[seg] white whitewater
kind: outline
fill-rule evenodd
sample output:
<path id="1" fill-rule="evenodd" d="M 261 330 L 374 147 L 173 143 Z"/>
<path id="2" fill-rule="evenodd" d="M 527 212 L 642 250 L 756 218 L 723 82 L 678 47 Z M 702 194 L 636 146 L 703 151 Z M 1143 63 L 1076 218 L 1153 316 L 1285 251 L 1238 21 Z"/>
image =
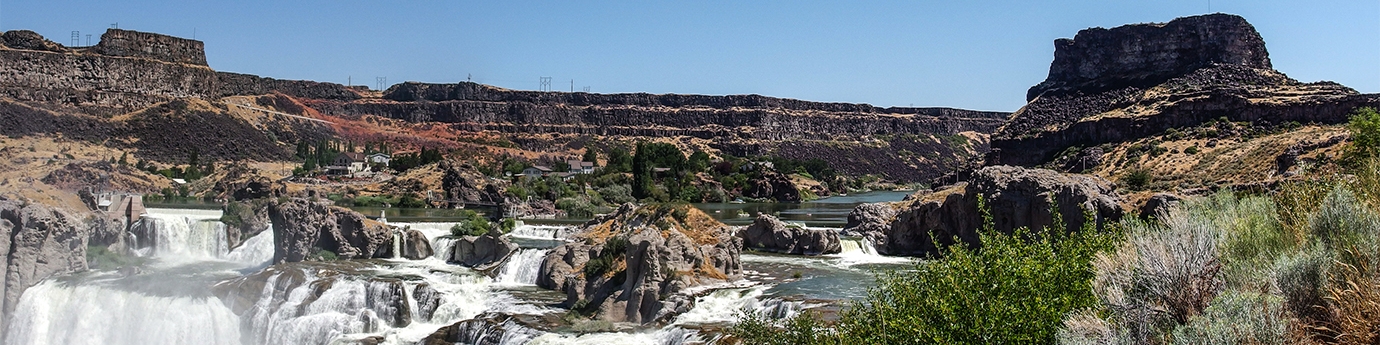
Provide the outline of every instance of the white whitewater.
<path id="1" fill-rule="evenodd" d="M 535 285 L 538 278 L 538 273 L 542 262 L 549 250 L 541 249 L 522 249 L 512 255 L 505 264 L 501 267 L 499 272 L 495 279 L 499 284 L 520 285 Z"/>
<path id="2" fill-rule="evenodd" d="M 273 257 L 273 233 L 269 230 L 247 239 L 233 251 L 226 248 L 225 229 L 216 211 L 154 209 L 145 219 L 157 244 L 150 253 L 155 263 L 141 267 L 143 271 L 126 277 L 115 272 L 99 272 L 45 281 L 24 293 L 6 330 L 9 344 L 207 344 L 220 345 L 331 344 L 376 337 L 384 344 L 413 344 L 442 327 L 489 312 L 520 314 L 544 314 L 565 312 L 512 297 L 518 291 L 530 291 L 547 249 L 522 249 L 510 257 L 494 278 L 445 262 L 454 240 L 447 236 L 453 223 L 396 223 L 422 232 L 436 249 L 437 255 L 423 260 L 384 260 L 380 262 L 353 262 L 304 271 L 306 275 L 288 274 L 283 270 L 246 294 L 255 299 L 242 315 L 236 315 L 219 299 L 210 295 L 214 284 L 257 271 Z M 743 308 L 774 316 L 795 314 L 805 306 L 764 296 L 767 286 L 720 290 L 697 298 L 698 305 L 665 328 L 633 333 L 617 332 L 580 335 L 536 332 L 505 334 L 503 344 L 681 344 L 701 341 L 697 332 L 680 325 L 732 322 Z M 521 226 L 512 235 L 547 240 L 563 236 L 563 226 Z M 429 319 L 421 311 L 417 289 L 424 283 L 440 296 Z M 392 325 L 403 318 L 411 318 L 409 323 Z M 411 312 L 396 307 L 406 304 Z"/>
<path id="3" fill-rule="evenodd" d="M 155 344 L 193 344 L 236 345 L 240 343 L 240 319 L 219 300 L 213 297 L 185 298 L 153 296 L 116 289 L 90 285 L 71 286 L 50 280 L 39 284 L 25 291 L 10 323 L 7 340 L 9 344 L 55 345 L 60 344 L 114 344 L 118 345 Z"/>
<path id="4" fill-rule="evenodd" d="M 533 225 L 521 224 L 508 234 L 511 236 L 531 239 L 552 240 L 566 240 L 565 234 L 572 228 L 565 226 L 543 225 Z"/>
<path id="5" fill-rule="evenodd" d="M 880 255 L 876 250 L 872 242 L 866 238 L 841 238 L 840 243 L 842 247 L 841 253 L 827 256 L 834 259 L 833 262 L 839 265 L 846 266 L 851 266 L 863 264 L 895 264 L 913 262 L 914 259 L 903 257 L 896 257 Z"/>

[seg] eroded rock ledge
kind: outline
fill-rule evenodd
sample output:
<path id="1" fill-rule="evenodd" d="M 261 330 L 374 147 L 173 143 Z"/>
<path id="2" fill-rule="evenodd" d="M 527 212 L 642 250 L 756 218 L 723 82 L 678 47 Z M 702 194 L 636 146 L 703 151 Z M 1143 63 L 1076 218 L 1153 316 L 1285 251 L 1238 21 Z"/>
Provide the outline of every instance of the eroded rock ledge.
<path id="1" fill-rule="evenodd" d="M 742 249 L 742 240 L 734 236 L 732 229 L 689 205 L 658 204 L 639 207 L 626 203 L 614 213 L 589 222 L 573 242 L 553 249 L 545 258 L 540 268 L 537 285 L 541 287 L 565 292 L 567 297 L 562 306 L 606 320 L 647 324 L 667 321 L 672 317 L 693 307 L 694 297 L 682 293 L 689 287 L 728 281 L 741 275 L 740 253 Z"/>

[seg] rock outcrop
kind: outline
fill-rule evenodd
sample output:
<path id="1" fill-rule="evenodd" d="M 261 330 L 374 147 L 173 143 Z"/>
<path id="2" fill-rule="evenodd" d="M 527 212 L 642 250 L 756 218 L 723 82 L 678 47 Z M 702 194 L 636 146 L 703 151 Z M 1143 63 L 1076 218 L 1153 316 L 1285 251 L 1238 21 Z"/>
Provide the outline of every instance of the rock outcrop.
<path id="1" fill-rule="evenodd" d="M 1143 220 L 1150 220 L 1153 218 L 1160 218 L 1170 214 L 1171 210 L 1177 208 L 1182 198 L 1176 195 L 1168 193 L 1157 193 L 1146 200 L 1139 212 L 1139 217 Z"/>
<path id="2" fill-rule="evenodd" d="M 443 171 L 442 188 L 445 192 L 446 198 L 450 203 L 449 207 L 463 207 L 467 204 L 472 205 L 480 204 L 485 205 L 500 205 L 506 202 L 501 182 L 493 182 L 474 168 L 466 163 L 457 163 L 447 160 L 439 163 L 437 167 Z"/>
<path id="3" fill-rule="evenodd" d="M 752 224 L 739 231 L 737 236 L 743 239 L 743 245 L 745 249 L 799 255 L 810 255 L 833 254 L 841 252 L 841 246 L 837 231 L 817 229 L 809 229 L 784 223 L 773 216 L 764 214 L 757 217 Z"/>
<path id="4" fill-rule="evenodd" d="M 1220 13 L 1179 18 L 1166 23 L 1124 25 L 1113 29 L 1091 28 L 1079 31 L 1073 39 L 1062 38 L 1055 41 L 1055 54 L 1047 80 L 1029 89 L 1027 101 L 1040 96 L 1081 92 L 1087 94 L 1128 87 L 1149 87 L 1200 68 L 1221 64 L 1230 64 L 1265 69 L 1272 69 L 1265 43 L 1255 28 L 1242 17 Z"/>
<path id="5" fill-rule="evenodd" d="M 92 52 L 109 56 L 141 58 L 168 62 L 207 66 L 204 49 L 204 45 L 201 41 L 179 38 L 166 35 L 111 28 L 101 35 L 99 43 L 91 48 Z"/>
<path id="6" fill-rule="evenodd" d="M 1353 109 L 1362 106 L 1380 106 L 1380 94 L 1364 94 L 1332 82 L 1301 83 L 1271 69 L 1270 59 L 1258 32 L 1240 16 L 1215 14 L 1177 19 L 1166 24 L 1138 24 L 1109 29 L 1085 29 L 1072 40 L 1056 40 L 1056 54 L 1047 80 L 1029 90 L 1029 103 L 1015 113 L 993 136 L 985 164 L 1033 166 L 1052 161 L 1056 154 L 1074 147 L 1088 148 L 1103 144 L 1129 142 L 1177 128 L 1191 127 L 1222 118 L 1267 126 L 1291 122 L 1333 124 L 1345 122 Z M 1079 168 L 1094 161 L 1080 160 L 1068 168 Z"/>
<path id="7" fill-rule="evenodd" d="M 638 207 L 626 204 L 599 222 L 585 227 L 572 242 L 550 250 L 542 263 L 538 277 L 538 286 L 565 292 L 567 297 L 562 306 L 606 320 L 647 324 L 666 321 L 675 315 L 687 311 L 693 306 L 694 298 L 682 293 L 686 288 L 731 279 L 742 274 L 739 257 L 743 242 L 733 234 L 733 230 L 691 206 L 663 204 Z"/>
<path id="8" fill-rule="evenodd" d="M 273 263 L 296 262 L 306 260 L 321 250 L 333 252 L 338 258 L 347 259 L 385 257 L 384 249 L 391 240 L 392 231 L 384 224 L 365 218 L 362 214 L 343 208 L 329 205 L 329 202 L 319 202 L 301 198 L 293 198 L 286 201 L 268 203 L 268 215 L 272 224 L 275 248 Z"/>
<path id="9" fill-rule="evenodd" d="M 481 236 L 462 236 L 454 242 L 451 257 L 448 261 L 479 270 L 486 271 L 496 267 L 518 250 L 518 246 L 511 242 L 509 238 L 503 236 L 491 230 L 489 233 Z"/>
<path id="10" fill-rule="evenodd" d="M 792 203 L 802 201 L 800 192 L 795 184 L 786 175 L 773 171 L 765 171 L 761 179 L 757 179 L 748 181 L 749 187 L 743 191 L 743 196 L 751 198 L 775 200 L 777 202 L 783 202 Z"/>
<path id="11" fill-rule="evenodd" d="M 458 322 L 449 326 L 443 327 L 417 343 L 419 345 L 441 345 L 464 344 L 487 345 L 516 344 L 525 343 L 545 333 L 527 324 L 518 318 L 511 315 L 499 313 L 486 313 L 472 319 Z"/>
<path id="12" fill-rule="evenodd" d="M 86 255 L 88 235 L 91 231 L 86 223 L 67 212 L 36 204 L 0 198 L 0 253 L 4 253 L 5 263 L 4 277 L 0 277 L 0 287 L 3 291 L 3 313 L 0 317 L 0 328 L 7 329 L 5 323 L 17 305 L 20 297 L 26 289 L 49 277 L 80 271 L 87 269 Z"/>
<path id="13" fill-rule="evenodd" d="M 1007 233 L 1017 228 L 1043 229 L 1054 224 L 1055 211 L 1067 227 L 1062 231 L 1078 231 L 1087 222 L 1095 222 L 1094 229 L 1102 229 L 1107 223 L 1119 220 L 1123 214 L 1118 196 L 1110 182 L 1094 176 L 1066 174 L 1044 169 L 1031 169 L 1008 166 L 994 166 L 979 169 L 969 182 L 903 202 L 861 205 L 852 212 L 845 233 L 867 237 L 875 243 L 879 253 L 890 255 L 926 256 L 938 254 L 941 248 L 961 241 L 970 244 L 979 244 L 978 229 L 982 221 L 977 199 L 981 196 L 990 210 L 995 229 Z M 1085 212 L 1092 215 L 1092 219 L 1085 218 Z"/>
<path id="14" fill-rule="evenodd" d="M 432 256 L 434 252 L 430 242 L 422 232 L 411 228 L 397 229 L 399 233 L 389 239 L 387 243 L 382 247 L 379 256 L 384 257 L 399 257 L 411 260 L 421 260 Z M 392 242 L 401 238 L 401 243 L 396 245 Z M 395 247 L 400 248 L 400 253 L 393 253 Z"/>
<path id="15" fill-rule="evenodd" d="M 11 30 L 3 33 L 0 37 L 3 42 L 3 46 L 15 49 L 34 50 L 40 51 L 61 52 L 67 51 L 66 47 L 46 39 L 38 33 L 28 30 Z"/>

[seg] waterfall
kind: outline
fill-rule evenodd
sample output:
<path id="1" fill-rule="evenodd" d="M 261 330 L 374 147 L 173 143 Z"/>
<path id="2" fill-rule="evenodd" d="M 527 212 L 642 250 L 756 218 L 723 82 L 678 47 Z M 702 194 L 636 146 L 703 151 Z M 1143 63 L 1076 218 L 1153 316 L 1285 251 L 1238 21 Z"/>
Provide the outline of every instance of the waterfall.
<path id="1" fill-rule="evenodd" d="M 449 261 L 452 255 L 454 249 L 453 246 L 457 239 L 455 237 L 445 236 L 441 236 L 432 240 L 433 257 L 442 261 Z"/>
<path id="2" fill-rule="evenodd" d="M 569 230 L 569 227 L 544 225 L 528 225 L 524 224 L 519 226 L 508 234 L 514 237 L 519 237 L 532 239 L 551 240 L 562 240 L 566 239 L 566 234 Z"/>
<path id="3" fill-rule="evenodd" d="M 404 237 L 401 231 L 394 230 L 392 234 L 393 238 L 392 245 L 392 259 L 400 259 L 403 246 L 402 242 Z"/>
<path id="4" fill-rule="evenodd" d="M 878 253 L 873 243 L 867 238 L 841 238 L 840 243 L 842 248 L 841 253 L 827 256 L 836 259 L 833 263 L 844 268 L 854 265 L 863 264 L 877 264 L 882 263 L 891 264 L 912 262 L 911 258 L 899 257 L 885 256 Z"/>
<path id="5" fill-rule="evenodd" d="M 522 285 L 535 285 L 537 281 L 539 269 L 546 255 L 549 250 L 541 249 L 521 249 L 509 258 L 507 262 L 501 267 L 495 281 L 501 284 Z"/>
<path id="6" fill-rule="evenodd" d="M 169 297 L 144 295 L 119 289 L 90 285 L 70 285 L 50 280 L 27 289 L 18 303 L 8 328 L 7 342 L 11 344 L 117 344 L 195 344 L 240 345 L 240 320 L 222 302 L 211 296 L 189 297 Z"/>
<path id="7" fill-rule="evenodd" d="M 695 306 L 689 311 L 677 317 L 675 324 L 699 324 L 728 323 L 736 321 L 739 312 L 744 311 L 758 313 L 773 318 L 786 318 L 794 316 L 806 308 L 813 307 L 802 302 L 781 300 L 776 298 L 762 298 L 768 286 L 756 286 L 751 288 L 722 289 L 697 298 Z"/>
<path id="8" fill-rule="evenodd" d="M 250 238 L 244 242 L 237 248 L 233 250 L 223 257 L 225 260 L 255 265 L 264 264 L 272 260 L 274 253 L 274 238 L 272 230 L 266 230 Z"/>
<path id="9" fill-rule="evenodd" d="M 152 241 L 150 255 L 160 258 L 181 260 L 215 259 L 224 256 L 228 251 L 225 225 L 217 220 L 220 212 L 210 213 L 199 210 L 158 210 L 158 212 L 151 211 L 141 219 L 150 233 L 145 236 Z"/>
<path id="10" fill-rule="evenodd" d="M 846 255 L 850 254 L 857 255 L 874 256 L 878 255 L 874 246 L 871 241 L 866 238 L 851 239 L 847 238 L 841 238 L 840 243 L 842 247 L 842 253 L 840 254 Z"/>

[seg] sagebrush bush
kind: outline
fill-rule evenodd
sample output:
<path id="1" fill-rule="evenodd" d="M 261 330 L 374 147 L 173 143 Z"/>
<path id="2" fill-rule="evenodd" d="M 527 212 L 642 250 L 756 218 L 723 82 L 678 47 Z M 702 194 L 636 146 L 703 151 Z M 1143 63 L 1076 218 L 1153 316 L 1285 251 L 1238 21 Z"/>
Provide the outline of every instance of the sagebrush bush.
<path id="1" fill-rule="evenodd" d="M 1320 246 L 1278 258 L 1275 268 L 1275 276 L 1276 288 L 1283 298 L 1284 308 L 1302 322 L 1311 325 L 1329 325 L 1333 319 L 1325 299 L 1327 273 L 1332 257 L 1325 247 Z"/>
<path id="2" fill-rule="evenodd" d="M 1248 292 L 1228 291 L 1218 296 L 1202 314 L 1191 318 L 1188 323 L 1173 330 L 1172 343 L 1188 345 L 1285 344 L 1286 340 L 1287 321 L 1284 317 L 1281 300 L 1278 296 Z"/>

